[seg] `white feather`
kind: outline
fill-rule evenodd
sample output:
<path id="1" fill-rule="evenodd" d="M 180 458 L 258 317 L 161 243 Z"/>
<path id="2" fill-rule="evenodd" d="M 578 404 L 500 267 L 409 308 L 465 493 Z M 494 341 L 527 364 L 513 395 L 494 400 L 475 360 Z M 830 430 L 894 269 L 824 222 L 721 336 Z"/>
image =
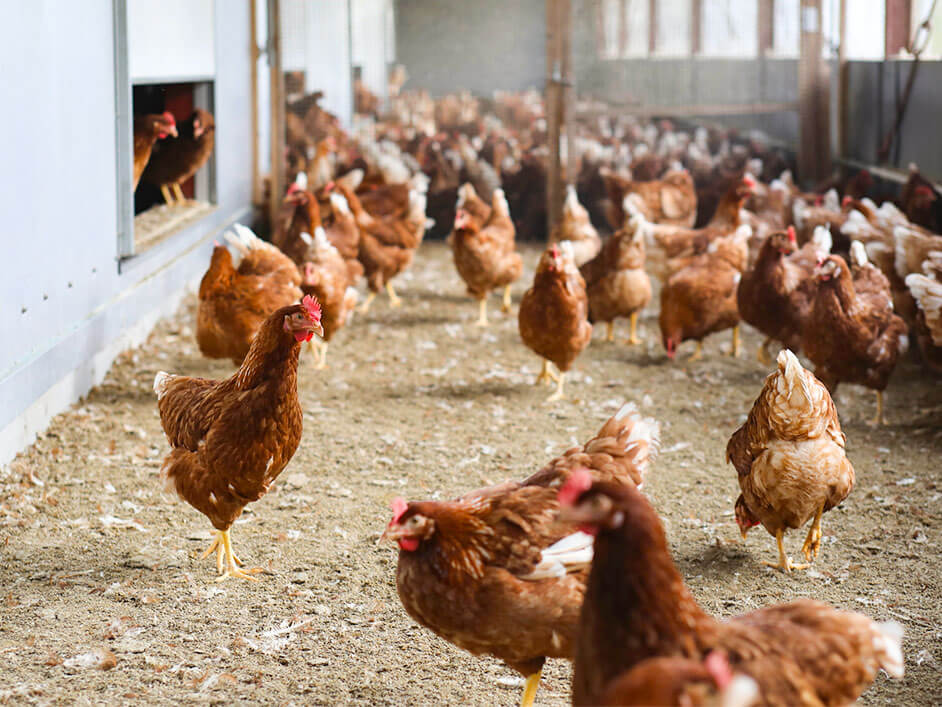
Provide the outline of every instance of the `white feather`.
<path id="1" fill-rule="evenodd" d="M 565 537 L 542 551 L 540 561 L 528 575 L 521 575 L 521 579 L 532 581 L 549 578 L 557 578 L 590 565 L 593 557 L 593 548 L 594 538 L 590 535 L 579 531 Z"/>
<path id="2" fill-rule="evenodd" d="M 155 393 L 156 393 L 158 401 L 166 394 L 168 385 L 171 380 L 177 376 L 163 371 L 158 371 L 155 376 L 153 387 Z"/>

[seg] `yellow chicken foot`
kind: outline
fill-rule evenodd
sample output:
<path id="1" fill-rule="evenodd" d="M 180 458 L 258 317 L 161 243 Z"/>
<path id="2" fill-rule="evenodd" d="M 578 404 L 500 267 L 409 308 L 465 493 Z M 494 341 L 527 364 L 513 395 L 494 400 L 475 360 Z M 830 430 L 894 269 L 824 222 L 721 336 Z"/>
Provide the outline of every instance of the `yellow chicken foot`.
<path id="1" fill-rule="evenodd" d="M 610 342 L 615 342 L 614 329 L 614 323 L 610 321 L 611 322 L 606 322 L 606 334 L 605 341 Z"/>
<path id="2" fill-rule="evenodd" d="M 395 292 L 391 282 L 386 282 L 385 286 L 390 300 L 390 306 L 397 308 L 402 306 L 402 300 Z"/>
<path id="3" fill-rule="evenodd" d="M 221 537 L 225 531 L 216 530 L 213 542 L 207 550 L 201 555 L 200 559 L 207 559 L 215 550 L 216 554 L 217 571 L 220 575 L 223 574 L 223 568 L 225 553 L 225 544 Z M 233 558 L 239 566 L 243 565 L 242 561 L 233 554 Z"/>
<path id="4" fill-rule="evenodd" d="M 564 384 L 565 372 L 560 371 L 557 379 L 557 389 L 546 401 L 547 403 L 556 401 L 564 398 Z"/>
<path id="5" fill-rule="evenodd" d="M 884 406 L 883 391 L 875 391 L 876 395 L 877 412 L 875 417 L 869 421 L 869 424 L 878 426 L 887 424 L 884 415 Z"/>
<path id="6" fill-rule="evenodd" d="M 740 330 L 739 325 L 733 326 L 732 335 L 732 357 L 737 358 L 739 357 L 741 347 L 740 342 Z"/>
<path id="7" fill-rule="evenodd" d="M 511 306 L 512 302 L 511 297 L 511 286 L 507 285 L 504 290 L 502 301 L 502 312 L 507 313 L 511 312 Z"/>
<path id="8" fill-rule="evenodd" d="M 521 707 L 533 707 L 535 701 L 535 697 L 541 680 L 542 668 L 541 669 L 527 677 L 523 697 L 521 703 Z"/>
<path id="9" fill-rule="evenodd" d="M 246 570 L 240 569 L 240 565 L 244 564 L 235 556 L 232 548 L 229 530 L 218 531 L 221 539 L 225 557 L 225 565 L 222 569 L 221 576 L 216 579 L 217 582 L 222 581 L 230 577 L 242 578 L 252 581 L 259 581 L 253 575 L 264 570 L 261 568 L 254 568 Z"/>
<path id="10" fill-rule="evenodd" d="M 544 382 L 549 384 L 553 381 L 558 381 L 558 377 L 551 371 L 550 363 L 547 359 L 543 359 L 541 371 L 537 377 L 534 384 L 537 385 Z"/>
<path id="11" fill-rule="evenodd" d="M 810 566 L 807 564 L 797 564 L 792 562 L 785 552 L 783 539 L 784 537 L 784 531 L 780 529 L 776 532 L 776 537 L 779 553 L 779 560 L 776 564 L 768 561 L 763 561 L 763 564 L 775 568 L 784 570 L 787 573 L 794 569 L 805 569 Z"/>
<path id="12" fill-rule="evenodd" d="M 357 308 L 357 311 L 364 314 L 368 312 L 370 308 L 371 302 L 376 298 L 376 293 L 370 292 L 361 306 Z"/>
<path id="13" fill-rule="evenodd" d="M 633 312 L 630 316 L 630 331 L 629 338 L 625 341 L 629 345 L 638 345 L 643 343 L 637 335 L 638 312 Z"/>
<path id="14" fill-rule="evenodd" d="M 477 326 L 481 326 L 483 327 L 488 326 L 487 311 L 487 302 L 486 298 L 479 300 L 479 317 L 476 323 Z"/>
<path id="15" fill-rule="evenodd" d="M 175 205 L 175 200 L 172 195 L 169 188 L 165 185 L 161 185 L 160 189 L 163 197 L 167 205 Z"/>
<path id="16" fill-rule="evenodd" d="M 185 202 L 186 198 L 182 191 L 182 189 L 178 183 L 173 183 L 172 188 L 173 192 L 177 199 L 181 204 Z"/>
<path id="17" fill-rule="evenodd" d="M 317 363 L 315 367 L 316 370 L 323 370 L 327 368 L 327 355 L 328 343 L 325 341 L 321 341 L 318 346 L 319 355 Z"/>
<path id="18" fill-rule="evenodd" d="M 770 355 L 768 349 L 768 347 L 772 340 L 771 338 L 766 338 L 757 350 L 757 361 L 764 366 L 770 365 L 771 361 Z"/>
<path id="19" fill-rule="evenodd" d="M 816 512 L 815 516 L 804 543 L 802 550 L 806 560 L 810 562 L 818 557 L 822 533 L 820 525 L 824 509 L 823 504 Z"/>
<path id="20" fill-rule="evenodd" d="M 696 343 L 696 349 L 694 353 L 686 361 L 691 362 L 699 361 L 702 357 L 703 353 L 702 346 L 702 342 L 698 341 Z"/>

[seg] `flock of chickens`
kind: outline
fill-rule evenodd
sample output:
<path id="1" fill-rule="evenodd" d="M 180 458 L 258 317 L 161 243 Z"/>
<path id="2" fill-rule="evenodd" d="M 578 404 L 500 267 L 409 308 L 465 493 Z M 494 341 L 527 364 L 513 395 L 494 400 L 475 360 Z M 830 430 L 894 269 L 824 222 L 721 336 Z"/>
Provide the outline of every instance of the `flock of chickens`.
<path id="1" fill-rule="evenodd" d="M 643 124 L 626 117 L 580 125 L 577 164 L 561 221 L 553 231 L 517 314 L 521 338 L 544 362 L 537 382 L 558 382 L 552 399 L 562 398 L 565 373 L 592 338 L 592 325 L 629 320 L 631 344 L 639 342 L 638 315 L 652 300 L 651 272 L 661 279 L 659 325 L 668 357 L 687 339 L 700 344 L 710 334 L 732 329 L 735 356 L 741 319 L 769 337 L 758 354 L 768 363 L 771 340 L 784 345 L 746 421 L 730 438 L 726 452 L 741 484 L 734 515 L 743 534 L 760 523 L 776 538 L 780 570 L 798 569 L 784 549 L 784 533 L 811 524 L 802 550 L 808 563 L 819 555 L 822 515 L 846 499 L 856 481 L 831 393 L 842 380 L 883 391 L 912 330 L 930 367 L 942 362 L 942 237 L 928 220 L 940 196 L 917 182 L 903 191 L 903 210 L 866 199 L 866 172 L 844 185 L 845 196 L 799 192 L 786 172 L 766 183 L 783 158 L 758 140 L 715 131 L 680 132 L 668 123 Z M 199 291 L 197 342 L 205 356 L 232 359 L 239 369 L 225 382 L 158 373 L 154 383 L 163 428 L 172 447 L 160 473 L 170 488 L 210 519 L 218 534 L 204 556 L 215 555 L 220 576 L 256 579 L 233 552 L 229 529 L 246 504 L 259 499 L 289 462 L 302 437 L 302 413 L 296 390 L 301 344 L 311 341 L 319 368 L 326 365 L 327 343 L 354 311 L 359 278 L 369 285 L 363 311 L 384 288 L 397 307 L 393 278 L 408 267 L 427 230 L 446 222 L 456 270 L 481 308 L 477 324 L 487 325 L 487 296 L 501 291 L 505 310 L 511 309 L 510 285 L 523 274 L 515 236 L 545 222 L 545 123 L 535 94 L 499 95 L 490 105 L 462 93 L 436 102 L 417 92 L 398 96 L 384 121 L 364 120 L 351 136 L 310 95 L 288 106 L 290 185 L 268 243 L 240 225 L 225 239 L 242 257 L 236 266 L 228 247 L 217 243 Z M 657 459 L 659 427 L 628 403 L 584 446 L 570 449 L 525 480 L 479 489 L 447 502 L 394 500 L 385 538 L 399 545 L 397 587 L 404 608 L 417 622 L 470 653 L 494 655 L 527 678 L 522 704 L 532 706 L 546 657 L 572 659 L 575 704 L 839 705 L 853 702 L 882 670 L 902 676 L 901 628 L 806 599 L 719 621 L 699 608 L 671 559 L 660 518 L 640 490 Z M 603 243 L 598 232 L 607 218 L 615 232 Z M 816 367 L 813 375 L 795 357 L 801 350 Z"/>

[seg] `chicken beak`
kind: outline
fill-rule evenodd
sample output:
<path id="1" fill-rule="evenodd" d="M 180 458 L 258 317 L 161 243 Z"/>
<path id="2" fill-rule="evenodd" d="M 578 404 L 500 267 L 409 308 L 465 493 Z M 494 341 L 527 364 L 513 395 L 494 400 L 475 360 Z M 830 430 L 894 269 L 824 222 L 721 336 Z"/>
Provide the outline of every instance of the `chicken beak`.
<path id="1" fill-rule="evenodd" d="M 745 527 L 740 526 L 740 530 L 743 541 L 747 539 L 748 529 Z"/>

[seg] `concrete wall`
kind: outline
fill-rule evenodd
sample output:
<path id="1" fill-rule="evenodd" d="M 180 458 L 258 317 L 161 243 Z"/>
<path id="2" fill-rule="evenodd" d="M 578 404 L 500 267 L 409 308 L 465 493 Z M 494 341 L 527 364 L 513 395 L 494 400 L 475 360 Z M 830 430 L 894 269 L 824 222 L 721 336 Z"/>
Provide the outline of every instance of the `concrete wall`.
<path id="1" fill-rule="evenodd" d="M 184 288 L 197 282 L 207 264 L 213 238 L 233 220 L 247 218 L 251 195 L 248 0 L 229 0 L 215 12 L 216 60 L 216 162 L 218 210 L 119 267 L 117 237 L 113 0 L 87 0 L 79 4 L 39 0 L 7 4 L 0 40 L 0 65 L 17 69 L 4 71 L 4 103 L 20 109 L 0 111 L 0 151 L 8 168 L 0 194 L 0 212 L 4 217 L 4 255 L 0 264 L 0 465 L 44 428 L 49 418 L 69 405 L 102 378 L 116 353 L 144 339 L 158 317 L 173 312 Z"/>

